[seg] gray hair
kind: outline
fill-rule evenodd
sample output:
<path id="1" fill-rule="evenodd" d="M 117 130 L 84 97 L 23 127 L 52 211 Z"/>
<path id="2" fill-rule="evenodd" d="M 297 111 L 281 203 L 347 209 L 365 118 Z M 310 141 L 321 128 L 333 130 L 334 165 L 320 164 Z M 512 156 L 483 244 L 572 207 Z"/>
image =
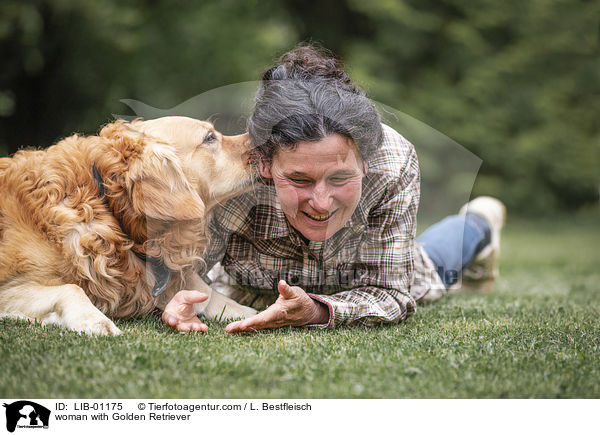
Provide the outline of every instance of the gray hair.
<path id="1" fill-rule="evenodd" d="M 293 149 L 300 142 L 307 141 L 314 142 L 319 141 L 332 134 L 340 134 L 353 140 L 363 161 L 368 161 L 379 147 L 383 136 L 380 116 L 374 104 L 362 90 L 334 78 L 318 76 L 295 78 L 291 78 L 284 65 L 280 65 L 268 73 L 268 79 L 264 78 L 256 95 L 254 110 L 247 123 L 247 128 L 257 156 L 270 163 L 280 148 Z"/>

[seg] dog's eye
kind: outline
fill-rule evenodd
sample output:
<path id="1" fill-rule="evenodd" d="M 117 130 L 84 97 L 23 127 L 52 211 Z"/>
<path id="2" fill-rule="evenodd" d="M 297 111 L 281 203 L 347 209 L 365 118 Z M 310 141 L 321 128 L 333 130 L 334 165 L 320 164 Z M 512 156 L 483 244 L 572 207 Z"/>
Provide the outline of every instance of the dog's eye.
<path id="1" fill-rule="evenodd" d="M 217 139 L 216 135 L 212 132 L 211 132 L 204 138 L 203 143 L 212 143 L 217 140 Z"/>

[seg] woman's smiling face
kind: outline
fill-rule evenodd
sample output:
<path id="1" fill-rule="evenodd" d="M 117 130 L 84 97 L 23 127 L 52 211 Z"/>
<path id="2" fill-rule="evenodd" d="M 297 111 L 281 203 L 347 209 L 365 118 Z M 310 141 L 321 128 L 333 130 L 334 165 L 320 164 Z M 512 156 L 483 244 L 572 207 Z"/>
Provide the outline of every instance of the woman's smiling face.
<path id="1" fill-rule="evenodd" d="M 270 165 L 260 161 L 260 171 L 264 178 L 272 178 L 284 213 L 291 225 L 295 228 L 306 238 L 313 241 L 322 241 L 328 239 L 347 223 L 357 206 L 362 192 L 362 179 L 366 172 L 366 168 L 352 140 L 339 134 L 333 134 L 317 142 L 301 142 L 292 150 L 280 149 L 274 156 Z"/>

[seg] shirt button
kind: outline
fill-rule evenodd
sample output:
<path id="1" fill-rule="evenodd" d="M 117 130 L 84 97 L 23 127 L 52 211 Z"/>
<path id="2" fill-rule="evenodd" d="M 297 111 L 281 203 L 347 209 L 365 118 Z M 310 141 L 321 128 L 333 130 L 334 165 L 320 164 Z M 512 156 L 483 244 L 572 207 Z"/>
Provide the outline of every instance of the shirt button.
<path id="1" fill-rule="evenodd" d="M 300 275 L 296 273 L 293 273 L 289 275 L 289 280 L 288 284 L 294 286 L 296 286 L 300 284 Z"/>

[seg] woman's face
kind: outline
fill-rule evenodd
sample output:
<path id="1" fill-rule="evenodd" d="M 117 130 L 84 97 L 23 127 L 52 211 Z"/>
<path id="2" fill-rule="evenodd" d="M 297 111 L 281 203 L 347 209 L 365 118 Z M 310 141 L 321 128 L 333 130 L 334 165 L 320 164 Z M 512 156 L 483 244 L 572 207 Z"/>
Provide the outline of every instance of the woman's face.
<path id="1" fill-rule="evenodd" d="M 317 142 L 299 142 L 294 150 L 280 149 L 275 155 L 270 166 L 261 160 L 260 170 L 263 177 L 272 178 L 284 213 L 291 224 L 295 228 L 306 238 L 313 241 L 322 241 L 328 239 L 345 225 L 352 215 L 360 200 L 362 189 L 362 179 L 366 172 L 366 166 L 362 161 L 354 143 L 343 135 L 333 134 Z"/>

